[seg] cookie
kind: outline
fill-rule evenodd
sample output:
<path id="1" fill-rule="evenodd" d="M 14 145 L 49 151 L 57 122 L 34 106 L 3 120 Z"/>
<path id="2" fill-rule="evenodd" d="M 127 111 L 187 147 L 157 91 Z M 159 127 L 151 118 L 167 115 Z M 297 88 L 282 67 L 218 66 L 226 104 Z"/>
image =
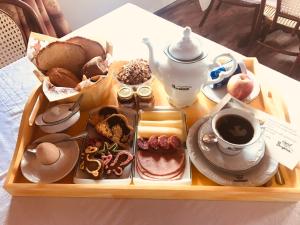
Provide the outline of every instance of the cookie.
<path id="1" fill-rule="evenodd" d="M 81 159 L 80 169 L 86 172 L 93 178 L 98 179 L 102 176 L 104 169 L 104 164 L 102 160 L 94 158 L 92 154 L 87 153 L 83 153 Z"/>
<path id="2" fill-rule="evenodd" d="M 113 174 L 117 176 L 121 176 L 123 173 L 124 168 L 131 163 L 134 157 L 133 156 L 130 152 L 125 150 L 121 150 L 114 156 L 113 160 L 110 161 L 105 167 L 105 173 L 108 175 Z"/>

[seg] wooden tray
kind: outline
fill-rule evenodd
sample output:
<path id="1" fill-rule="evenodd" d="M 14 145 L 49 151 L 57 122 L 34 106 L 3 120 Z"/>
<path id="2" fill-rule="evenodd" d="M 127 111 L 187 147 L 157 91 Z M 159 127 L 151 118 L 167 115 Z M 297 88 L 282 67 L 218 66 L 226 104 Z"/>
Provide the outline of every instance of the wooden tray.
<path id="1" fill-rule="evenodd" d="M 140 198 L 163 199 L 198 199 L 221 200 L 273 201 L 296 201 L 300 200 L 300 168 L 298 167 L 292 171 L 280 165 L 281 173 L 285 181 L 284 185 L 277 184 L 274 177 L 266 185 L 259 187 L 242 187 L 222 186 L 218 185 L 207 178 L 200 173 L 192 166 L 192 185 L 167 186 L 127 185 L 118 186 L 114 185 L 84 184 L 73 184 L 73 179 L 74 171 L 62 180 L 56 183 L 50 184 L 36 184 L 28 182 L 22 175 L 20 169 L 20 163 L 25 146 L 29 144 L 32 140 L 44 134 L 33 123 L 35 117 L 38 113 L 42 112 L 49 103 L 41 92 L 41 86 L 33 92 L 26 104 L 21 123 L 15 151 L 4 186 L 7 191 L 13 195 L 18 196 L 51 196 L 74 197 L 95 197 L 118 198 Z M 288 121 L 288 113 L 284 103 L 276 92 L 271 92 L 263 84 L 261 94 L 254 101 L 250 103 L 253 107 L 266 111 Z M 209 100 L 201 93 L 199 93 L 198 100 L 194 105 L 184 110 L 187 116 L 187 125 L 189 127 L 197 120 L 209 112 L 216 104 Z M 154 79 L 153 86 L 156 105 L 168 105 L 166 94 L 158 81 Z M 76 125 L 68 129 L 66 133 L 73 135 L 81 131 L 85 128 L 88 116 L 88 112 L 82 112 L 80 120 Z M 255 73 L 254 68 L 257 61 L 254 59 L 246 59 L 247 68 L 252 71 L 259 79 L 259 73 Z M 117 104 L 114 89 L 111 93 L 105 104 Z"/>

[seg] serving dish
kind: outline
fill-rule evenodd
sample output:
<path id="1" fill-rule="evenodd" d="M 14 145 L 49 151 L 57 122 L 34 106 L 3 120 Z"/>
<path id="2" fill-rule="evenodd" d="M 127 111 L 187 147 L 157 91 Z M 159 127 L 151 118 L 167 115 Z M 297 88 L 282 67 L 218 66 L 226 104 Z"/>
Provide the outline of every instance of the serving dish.
<path id="1" fill-rule="evenodd" d="M 231 173 L 233 172 L 224 171 L 224 168 L 220 169 L 211 164 L 205 157 L 198 144 L 198 130 L 206 123 L 207 119 L 203 118 L 194 123 L 190 129 L 187 141 L 188 150 L 191 160 L 197 169 L 203 174 L 215 182 L 221 185 L 234 186 L 242 186 L 246 187 L 259 186 L 264 184 L 276 173 L 278 165 L 276 161 L 272 160 L 269 154 L 265 154 L 262 158 L 259 164 L 255 166 L 255 167 L 248 171 L 239 172 Z M 257 141 L 262 143 L 262 140 Z"/>
<path id="2" fill-rule="evenodd" d="M 219 103 L 224 96 L 228 93 L 227 90 L 227 85 L 217 88 L 211 88 L 210 85 L 207 85 L 203 87 L 202 86 L 201 90 L 207 98 L 217 103 Z M 249 103 L 253 100 L 259 95 L 260 91 L 260 84 L 258 80 L 255 76 L 251 71 L 247 70 L 247 73 L 250 79 L 253 80 L 254 84 L 254 87 L 250 95 L 243 100 L 244 102 Z"/>
<path id="3" fill-rule="evenodd" d="M 198 144 L 198 149 L 207 160 L 209 162 L 220 169 L 225 171 L 238 174 L 243 173 L 260 163 L 265 153 L 265 143 L 262 137 L 256 142 L 250 145 L 245 147 L 237 154 L 233 155 L 229 155 L 223 152 L 219 149 L 218 145 L 214 143 L 210 144 L 204 143 L 203 138 L 204 134 L 212 132 L 211 124 L 211 120 L 209 119 L 203 122 L 200 126 L 198 121 L 192 126 L 190 130 L 194 127 L 196 133 L 198 129 L 198 134 L 196 140 Z M 191 137 L 195 134 L 191 133 Z M 190 137 L 191 139 L 195 138 Z"/>
<path id="4" fill-rule="evenodd" d="M 79 154 L 79 147 L 76 141 L 72 141 L 68 142 L 62 142 L 57 144 L 57 146 L 60 150 L 60 156 L 58 160 L 54 163 L 50 165 L 44 165 L 40 164 L 34 154 L 27 151 L 25 152 L 21 162 L 21 169 L 23 174 L 29 181 L 37 183 L 52 183 L 62 179 L 65 176 L 70 173 L 74 167 L 77 161 Z M 44 136 L 36 140 L 38 142 L 44 141 L 50 142 L 68 138 L 71 136 L 61 133 L 53 134 Z"/>
<path id="5" fill-rule="evenodd" d="M 45 134 L 36 126 L 32 122 L 37 115 L 53 104 L 48 101 L 42 93 L 41 87 L 38 87 L 30 97 L 25 107 L 20 127 L 20 130 L 14 154 L 4 186 L 9 193 L 15 196 L 49 196 L 72 197 L 92 197 L 115 198 L 139 198 L 162 199 L 196 199 L 219 200 L 274 201 L 296 201 L 300 200 L 300 168 L 296 167 L 294 170 L 290 170 L 283 166 L 279 166 L 281 175 L 285 182 L 284 184 L 277 183 L 274 176 L 271 180 L 259 187 L 244 187 L 220 186 L 200 173 L 195 167 L 191 165 L 192 185 L 155 185 L 157 186 L 127 184 L 123 185 L 79 184 L 73 184 L 74 170 L 61 180 L 55 183 L 49 184 L 35 184 L 28 181 L 22 175 L 20 168 L 20 164 L 25 147 L 34 140 Z M 262 84 L 262 90 L 259 96 L 249 104 L 253 107 L 266 111 L 288 121 L 288 113 L 284 103 L 279 94 L 272 90 L 272 99 L 269 98 L 268 92 Z M 198 120 L 208 114 L 215 105 L 215 103 L 206 98 L 202 93 L 199 93 L 197 102 L 190 107 L 183 110 L 187 117 L 187 127 L 189 128 Z M 152 87 L 154 91 L 155 103 L 156 105 L 169 107 L 167 96 L 158 80 L 154 80 Z M 84 130 L 85 130 L 89 114 L 87 111 L 81 111 L 80 121 L 64 132 L 72 136 Z M 253 71 L 256 76 L 259 77 L 259 71 L 254 71 L 257 62 L 249 57 L 245 62 L 249 70 Z M 115 95 L 110 95 L 103 104 L 110 104 L 117 105 Z M 83 143 L 78 142 L 79 146 Z"/>
<path id="6" fill-rule="evenodd" d="M 170 125 L 173 121 L 178 121 L 173 118 L 168 118 L 168 120 L 163 120 L 166 118 L 144 117 L 142 116 L 148 113 L 153 113 L 153 112 L 158 114 L 163 113 L 178 113 L 180 124 L 175 126 L 182 131 L 183 141 L 182 146 L 184 153 L 185 158 L 184 159 L 184 168 L 180 177 L 176 179 L 164 178 L 156 179 L 147 178 L 143 177 L 142 172 L 140 172 L 138 164 L 138 151 L 143 151 L 138 148 L 137 140 L 135 143 L 135 153 L 136 153 L 134 169 L 133 184 L 138 185 L 181 185 L 191 185 L 191 164 L 186 148 L 186 138 L 187 134 L 186 119 L 185 113 L 179 110 L 175 109 L 164 109 L 156 108 L 152 109 L 140 110 L 138 116 L 139 120 L 138 125 L 139 125 L 136 130 L 136 135 L 138 139 L 140 134 L 139 130 L 139 126 L 144 126 L 145 127 L 150 126 L 149 123 L 155 123 L 155 129 L 163 129 L 166 127 L 170 129 L 175 128 Z M 168 125 L 163 125 L 163 121 L 167 121 Z M 159 133 L 166 136 L 167 136 L 167 133 Z M 168 158 L 171 153 L 166 153 Z M 169 161 L 174 160 L 170 157 L 168 159 Z M 158 135 L 159 132 L 155 133 L 154 131 L 154 135 Z M 163 152 L 160 157 L 165 156 Z M 141 123 L 141 121 L 145 121 L 143 125 Z M 160 123 L 159 125 L 154 122 Z M 150 149 L 146 151 L 151 151 Z M 165 161 L 162 162 L 165 163 Z"/>
<path id="7" fill-rule="evenodd" d="M 35 124 L 39 126 L 41 130 L 47 133 L 55 133 L 60 132 L 68 128 L 76 123 L 80 117 L 79 105 L 76 106 L 73 110 L 74 111 L 69 111 L 70 109 L 73 105 L 73 103 L 68 103 L 70 104 L 65 104 L 57 105 L 49 109 L 48 109 L 43 113 L 37 116 L 36 121 L 35 119 Z M 45 115 L 47 115 L 53 118 L 59 115 L 63 117 L 58 120 L 56 119 L 52 121 L 45 121 Z M 68 114 L 65 113 L 68 112 Z"/>
<path id="8" fill-rule="evenodd" d="M 98 184 L 105 185 L 103 184 L 110 185 L 129 185 L 132 180 L 132 163 L 124 168 L 121 176 L 110 175 L 110 176 L 98 179 L 94 179 L 89 176 L 80 168 L 81 162 L 84 161 L 80 158 L 78 159 L 77 168 L 75 169 L 75 173 L 73 181 L 77 184 Z M 126 117 L 130 126 L 136 127 L 137 119 L 137 115 L 136 111 L 126 108 L 118 108 L 118 112 Z M 81 154 L 88 145 L 89 138 L 96 138 L 99 136 L 96 131 L 94 126 L 88 122 L 86 129 L 88 134 L 84 141 L 83 145 L 81 149 Z M 128 150 L 133 156 L 135 151 L 134 148 L 135 138 L 136 136 L 134 130 L 132 133 L 133 138 L 132 143 L 129 143 Z M 102 107 L 92 110 L 89 114 L 89 118 L 90 120 L 93 114 L 98 112 Z M 106 107 L 108 106 L 103 106 Z"/>
<path id="9" fill-rule="evenodd" d="M 146 86 L 151 86 L 152 82 L 153 84 L 154 77 L 152 73 L 150 73 L 150 79 L 147 80 L 138 84 L 128 84 L 123 82 L 118 79 L 118 74 L 122 71 L 124 66 L 128 65 L 131 61 L 121 60 L 120 61 L 116 61 L 112 63 L 110 71 L 115 82 L 119 88 L 123 87 L 124 86 L 131 88 L 136 91 L 139 88 L 137 87 Z M 141 59 L 136 59 L 139 60 L 143 60 Z"/>

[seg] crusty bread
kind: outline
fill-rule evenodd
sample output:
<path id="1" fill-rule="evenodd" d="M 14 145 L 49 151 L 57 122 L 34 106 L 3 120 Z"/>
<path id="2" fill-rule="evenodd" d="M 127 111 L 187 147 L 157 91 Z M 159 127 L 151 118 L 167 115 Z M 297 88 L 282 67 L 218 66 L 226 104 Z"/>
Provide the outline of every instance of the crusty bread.
<path id="1" fill-rule="evenodd" d="M 95 41 L 83 37 L 75 36 L 77 37 L 73 37 L 67 40 L 67 42 L 77 44 L 81 46 L 86 52 L 87 56 L 87 61 L 88 61 L 97 56 L 101 56 L 104 60 L 106 56 L 105 48 L 99 43 Z"/>
<path id="2" fill-rule="evenodd" d="M 127 145 L 131 142 L 133 135 L 133 127 L 130 126 L 126 116 L 119 114 L 112 114 L 112 115 L 108 117 L 102 121 L 96 124 L 95 128 L 97 132 L 98 133 L 103 136 L 116 143 L 122 147 Z"/>
<path id="3" fill-rule="evenodd" d="M 83 66 L 82 71 L 82 75 L 84 75 L 89 78 L 90 78 L 96 75 L 106 75 L 108 71 L 108 67 L 106 62 L 105 62 L 101 56 L 96 56 L 98 57 L 95 57 L 90 60 Z"/>
<path id="4" fill-rule="evenodd" d="M 84 49 L 79 45 L 73 43 L 63 42 L 56 41 L 51 43 L 39 52 L 36 58 L 36 63 L 38 68 L 43 71 L 46 71 L 52 68 L 58 67 L 67 69 L 71 71 L 76 74 L 80 74 L 81 69 L 84 64 L 87 60 L 86 57 L 86 53 Z"/>
<path id="5" fill-rule="evenodd" d="M 58 87 L 68 87 L 72 88 L 76 87 L 79 82 L 80 82 L 76 76 L 70 71 L 63 68 L 50 68 L 52 69 L 48 70 L 46 74 L 49 78 L 50 82 L 54 85 Z"/>

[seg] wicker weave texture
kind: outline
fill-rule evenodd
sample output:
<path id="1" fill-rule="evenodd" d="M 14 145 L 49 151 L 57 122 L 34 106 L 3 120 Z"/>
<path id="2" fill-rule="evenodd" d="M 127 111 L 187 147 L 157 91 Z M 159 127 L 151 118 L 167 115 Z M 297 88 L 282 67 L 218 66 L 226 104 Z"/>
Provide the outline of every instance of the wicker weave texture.
<path id="1" fill-rule="evenodd" d="M 277 23 L 290 28 L 295 28 L 295 27 L 297 24 L 298 23 L 293 20 L 287 19 L 282 17 L 278 17 Z M 264 16 L 268 18 L 269 20 L 273 21 L 274 15 L 275 17 L 276 9 L 274 7 L 267 5 L 266 6 L 264 12 Z"/>
<path id="2" fill-rule="evenodd" d="M 281 8 L 281 12 L 285 14 L 293 16 L 300 19 L 300 0 L 282 0 Z"/>
<path id="3" fill-rule="evenodd" d="M 26 45 L 25 45 L 21 30 L 20 29 L 12 18 L 10 18 L 7 14 L 0 10 L 0 68 L 1 68 L 15 61 L 24 56 L 25 56 L 26 50 Z"/>

